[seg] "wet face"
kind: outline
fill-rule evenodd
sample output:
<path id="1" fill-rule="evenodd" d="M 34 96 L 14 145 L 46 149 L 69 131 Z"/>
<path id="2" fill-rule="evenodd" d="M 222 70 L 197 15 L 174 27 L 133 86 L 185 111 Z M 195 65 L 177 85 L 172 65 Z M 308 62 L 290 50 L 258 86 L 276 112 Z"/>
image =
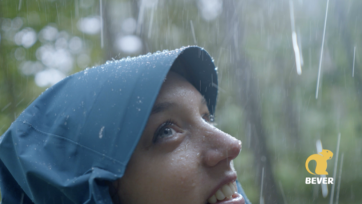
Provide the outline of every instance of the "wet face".
<path id="1" fill-rule="evenodd" d="M 215 203 L 217 197 L 225 203 L 241 203 L 242 199 L 239 194 L 234 193 L 235 187 L 236 174 L 231 165 L 232 160 L 239 154 L 241 147 L 240 141 L 216 128 L 211 124 L 209 112 L 204 98 L 191 84 L 178 74 L 170 72 L 160 91 L 142 136 L 135 150 L 127 167 L 124 177 L 114 183 L 118 191 L 118 195 L 122 203 L 133 204 L 155 203 L 160 204 L 194 203 L 196 204 Z"/>

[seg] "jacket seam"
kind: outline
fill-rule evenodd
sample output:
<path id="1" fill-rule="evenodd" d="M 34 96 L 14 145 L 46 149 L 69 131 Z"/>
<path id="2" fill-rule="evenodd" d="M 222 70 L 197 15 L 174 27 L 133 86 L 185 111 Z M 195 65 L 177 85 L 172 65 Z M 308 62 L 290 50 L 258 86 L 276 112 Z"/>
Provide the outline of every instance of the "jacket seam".
<path id="1" fill-rule="evenodd" d="M 119 161 L 104 154 L 94 150 L 86 146 L 80 144 L 72 140 L 55 134 L 49 133 L 43 131 L 38 129 L 31 124 L 27 122 L 23 122 L 23 123 L 28 125 L 36 131 L 40 133 L 54 137 L 60 139 L 62 139 L 73 144 L 85 149 L 93 153 L 98 155 L 99 156 L 104 157 L 110 160 L 118 163 L 122 165 L 124 165 L 123 163 Z"/>

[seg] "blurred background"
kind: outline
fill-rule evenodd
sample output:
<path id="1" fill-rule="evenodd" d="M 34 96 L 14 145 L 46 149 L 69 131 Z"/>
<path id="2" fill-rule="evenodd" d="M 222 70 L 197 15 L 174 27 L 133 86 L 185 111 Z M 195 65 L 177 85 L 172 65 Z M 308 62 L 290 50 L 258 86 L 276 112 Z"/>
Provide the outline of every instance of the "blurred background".
<path id="1" fill-rule="evenodd" d="M 4 133 L 10 125 L 33 100 L 46 89 L 71 74 L 112 60 L 195 44 L 205 48 L 213 57 L 219 73 L 219 97 L 216 118 L 217 127 L 242 140 L 244 148 L 234 162 L 238 173 L 238 178 L 252 203 L 362 203 L 362 113 L 362 23 L 362 1 L 356 0 L 272 0 L 181 0 L 177 1 L 151 0 L 0 0 L 0 136 Z M 305 165 L 307 157 L 322 148 L 331 150 L 335 155 L 328 163 L 328 177 L 334 177 L 334 185 L 305 185 L 305 178 L 314 176 L 306 172 Z M 308 167 L 313 171 L 316 165 L 313 160 Z"/>

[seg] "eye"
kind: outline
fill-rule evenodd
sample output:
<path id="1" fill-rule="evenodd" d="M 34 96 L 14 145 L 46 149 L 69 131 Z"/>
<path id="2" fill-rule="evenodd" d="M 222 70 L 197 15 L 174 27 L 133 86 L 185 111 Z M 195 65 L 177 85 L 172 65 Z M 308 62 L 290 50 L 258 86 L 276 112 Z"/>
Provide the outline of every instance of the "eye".
<path id="1" fill-rule="evenodd" d="M 168 120 L 159 127 L 156 131 L 154 135 L 153 142 L 157 142 L 159 140 L 169 137 L 173 136 L 176 132 L 174 128 L 174 122 L 173 122 L 170 120 Z"/>
<path id="2" fill-rule="evenodd" d="M 172 128 L 168 127 L 164 127 L 166 128 L 161 129 L 158 135 L 157 136 L 158 138 L 162 138 L 169 137 L 176 133 L 176 131 Z"/>
<path id="3" fill-rule="evenodd" d="M 213 125 L 215 125 L 214 116 L 208 113 L 205 113 L 202 117 L 205 121 Z"/>

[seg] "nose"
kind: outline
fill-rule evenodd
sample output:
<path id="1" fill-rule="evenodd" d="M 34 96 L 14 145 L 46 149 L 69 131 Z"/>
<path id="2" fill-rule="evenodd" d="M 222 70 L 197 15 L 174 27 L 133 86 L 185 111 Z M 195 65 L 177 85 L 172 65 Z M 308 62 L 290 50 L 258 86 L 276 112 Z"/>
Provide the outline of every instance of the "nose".
<path id="1" fill-rule="evenodd" d="M 204 164 L 211 167 L 225 161 L 229 163 L 232 160 L 237 157 L 241 150 L 241 141 L 222 131 L 215 127 L 209 126 L 204 131 L 204 145 L 205 145 L 203 161 Z"/>

